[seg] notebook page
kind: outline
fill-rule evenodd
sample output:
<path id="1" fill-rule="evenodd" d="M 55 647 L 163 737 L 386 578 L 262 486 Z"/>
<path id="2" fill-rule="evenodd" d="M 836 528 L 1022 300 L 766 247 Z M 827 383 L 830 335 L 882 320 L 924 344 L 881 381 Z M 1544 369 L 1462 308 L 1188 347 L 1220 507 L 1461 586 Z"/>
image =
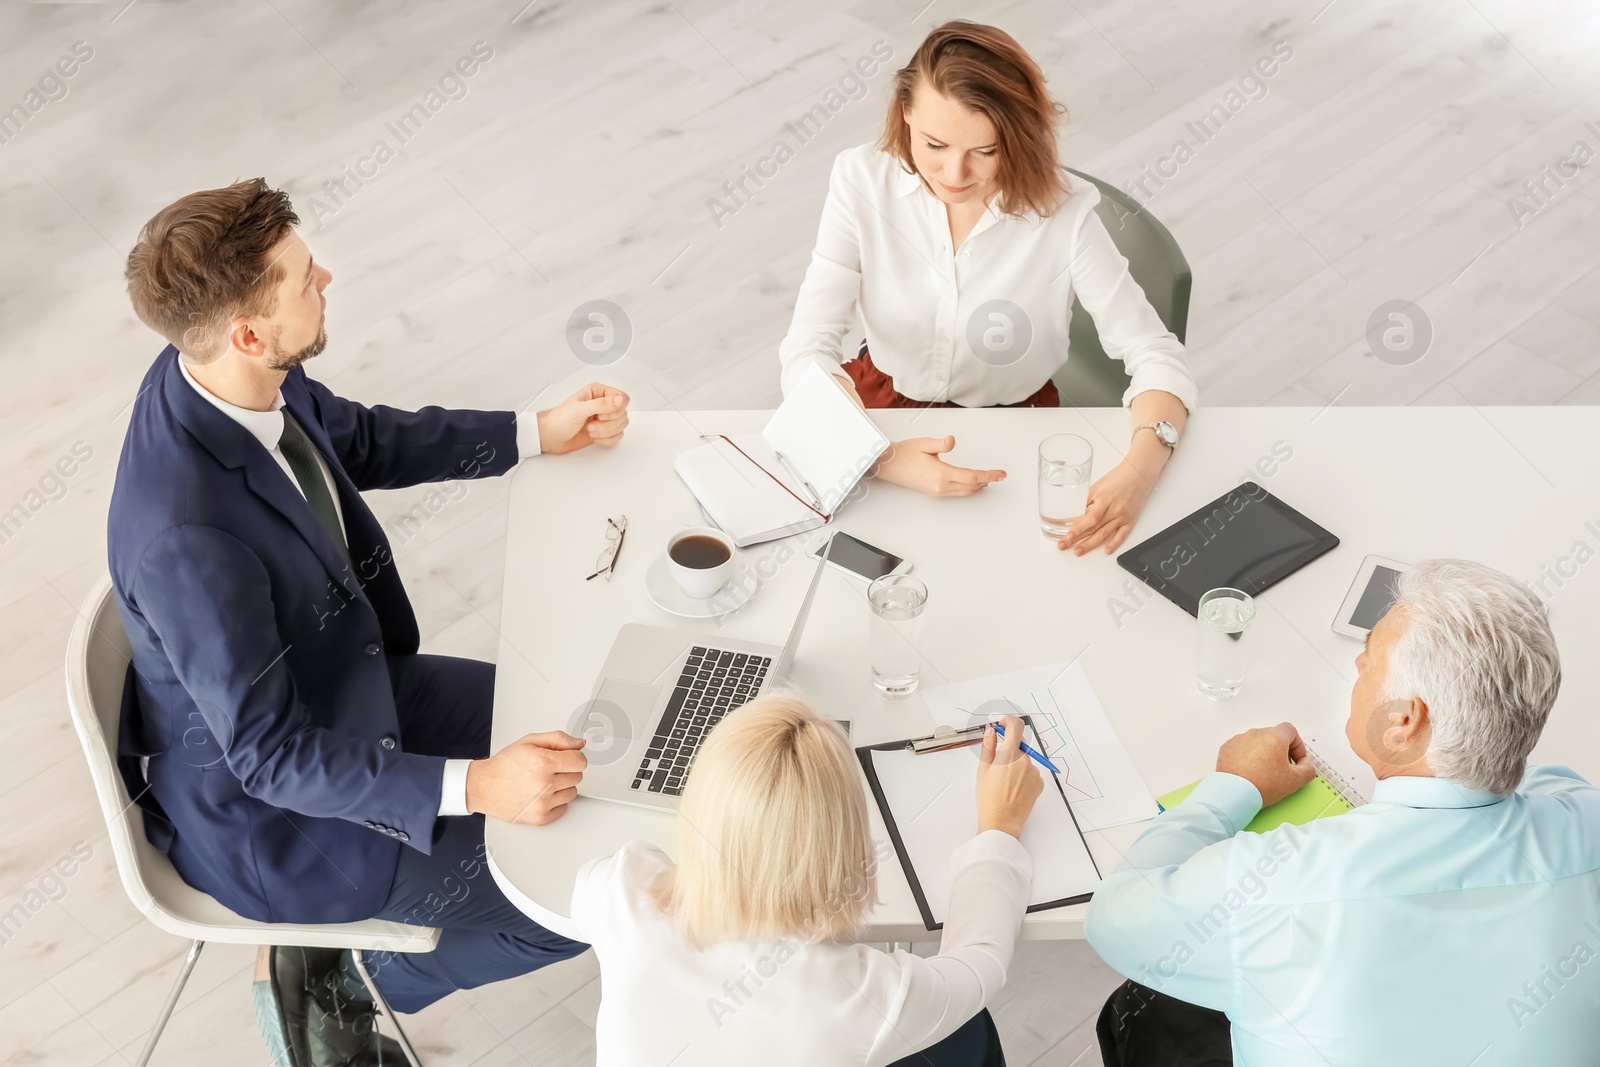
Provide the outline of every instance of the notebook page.
<path id="1" fill-rule="evenodd" d="M 920 755 L 901 750 L 866 750 L 911 864 L 935 922 L 943 924 L 947 917 L 951 884 L 951 853 L 977 833 L 976 779 L 979 756 L 976 745 Z M 1057 786 L 1049 781 L 1024 828 L 1021 840 L 1033 859 L 1034 869 L 1030 906 L 1092 893 L 1100 879 L 1086 845 Z M 1028 744 L 1039 747 L 1039 738 L 1029 729 Z"/>
<path id="2" fill-rule="evenodd" d="M 756 434 L 732 435 L 732 443 L 717 437 L 676 457 L 674 468 L 696 498 L 706 515 L 741 546 L 821 526 L 823 520 L 758 466 L 761 462 L 772 463 L 776 460 L 766 442 Z M 781 464 L 776 471 L 787 484 L 794 480 L 782 472 Z M 750 458 L 740 454 L 742 448 Z"/>
<path id="3" fill-rule="evenodd" d="M 814 364 L 809 366 L 762 431 L 761 435 L 815 491 L 825 513 L 831 514 L 890 442 L 829 372 Z"/>

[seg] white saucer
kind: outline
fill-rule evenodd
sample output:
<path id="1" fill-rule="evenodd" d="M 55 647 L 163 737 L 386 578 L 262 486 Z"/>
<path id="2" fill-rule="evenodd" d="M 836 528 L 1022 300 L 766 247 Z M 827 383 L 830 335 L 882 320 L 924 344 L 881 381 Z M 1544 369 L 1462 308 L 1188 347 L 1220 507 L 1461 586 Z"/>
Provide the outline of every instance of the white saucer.
<path id="1" fill-rule="evenodd" d="M 742 608 L 754 595 L 758 582 L 755 575 L 742 565 L 737 568 L 732 578 L 712 598 L 698 599 L 688 596 L 672 577 L 666 556 L 662 554 L 650 565 L 645 576 L 645 590 L 653 603 L 668 613 L 687 618 L 714 618 Z"/>

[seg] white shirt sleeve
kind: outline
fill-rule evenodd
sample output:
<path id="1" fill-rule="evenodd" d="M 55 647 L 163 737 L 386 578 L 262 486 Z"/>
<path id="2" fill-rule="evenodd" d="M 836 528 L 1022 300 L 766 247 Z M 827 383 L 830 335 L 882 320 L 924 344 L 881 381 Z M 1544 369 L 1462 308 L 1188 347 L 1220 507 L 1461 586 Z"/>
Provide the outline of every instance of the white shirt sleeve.
<path id="1" fill-rule="evenodd" d="M 1151 988 L 1189 1002 L 1224 1011 L 1233 1006 L 1235 981 L 1231 937 L 1226 925 L 1230 912 L 1226 902 L 1231 891 L 1230 862 L 1234 835 L 1260 811 L 1262 797 L 1253 784 L 1235 775 L 1216 771 L 1205 778 L 1181 803 L 1158 816 L 1133 844 L 1117 871 L 1101 883 L 1087 909 L 1084 935 L 1099 955 L 1116 970 Z"/>
<path id="2" fill-rule="evenodd" d="M 1129 271 L 1127 261 L 1121 254 L 1091 203 L 1085 208 L 1076 236 L 1072 260 L 1072 285 L 1084 308 L 1093 319 L 1100 342 L 1107 355 L 1123 361 L 1132 381 L 1123 398 L 1124 407 L 1143 391 L 1160 390 L 1176 395 L 1191 413 L 1196 409 L 1198 389 L 1186 363 L 1183 344 L 1168 330 Z"/>
<path id="3" fill-rule="evenodd" d="M 1032 884 L 1032 858 L 1017 839 L 999 830 L 989 830 L 958 847 L 952 855 L 953 874 L 948 915 L 938 955 L 925 959 L 898 951 L 894 957 L 901 967 L 899 1009 L 888 1016 L 868 1057 L 868 1065 L 890 1064 L 947 1037 L 976 1014 L 1003 987 Z"/>
<path id="4" fill-rule="evenodd" d="M 542 448 L 538 433 L 537 412 L 530 408 L 515 415 L 516 439 L 519 461 L 540 455 Z"/>
<path id="5" fill-rule="evenodd" d="M 861 288 L 861 245 L 854 207 L 862 195 L 851 187 L 842 172 L 843 156 L 835 160 L 812 257 L 799 291 L 789 331 L 779 346 L 782 388 L 787 393 L 808 363 L 816 363 L 834 375 L 842 374 L 841 365 L 850 355 L 846 335 L 857 328 L 857 303 Z"/>
<path id="6" fill-rule="evenodd" d="M 467 759 L 446 759 L 444 767 L 438 816 L 463 816 L 469 814 L 466 799 L 466 783 L 468 767 L 471 761 Z"/>

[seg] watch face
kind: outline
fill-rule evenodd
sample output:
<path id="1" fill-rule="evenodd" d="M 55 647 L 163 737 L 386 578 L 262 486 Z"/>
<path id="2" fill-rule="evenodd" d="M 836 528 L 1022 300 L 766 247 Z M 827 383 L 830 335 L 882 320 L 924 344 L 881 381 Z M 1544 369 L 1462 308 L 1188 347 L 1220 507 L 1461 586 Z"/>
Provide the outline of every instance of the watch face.
<path id="1" fill-rule="evenodd" d="M 1178 440 L 1178 435 L 1175 429 L 1170 423 L 1164 422 L 1160 422 L 1155 425 L 1154 429 L 1161 441 L 1170 447 L 1175 446 Z"/>

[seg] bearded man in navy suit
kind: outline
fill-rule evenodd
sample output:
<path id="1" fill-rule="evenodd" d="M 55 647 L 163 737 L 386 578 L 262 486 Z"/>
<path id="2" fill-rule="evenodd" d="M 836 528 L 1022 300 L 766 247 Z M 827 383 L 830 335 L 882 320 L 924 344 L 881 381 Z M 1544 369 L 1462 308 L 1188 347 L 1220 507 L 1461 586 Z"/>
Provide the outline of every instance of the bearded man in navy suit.
<path id="1" fill-rule="evenodd" d="M 131 792 L 145 808 L 146 834 L 187 881 L 245 917 L 265 922 L 334 923 L 373 918 L 418 922 L 444 931 L 433 953 L 395 955 L 378 967 L 377 986 L 394 1009 L 413 1012 L 451 991 L 521 974 L 585 949 L 535 924 L 507 902 L 483 867 L 484 817 L 542 825 L 562 815 L 586 767 L 581 740 L 562 733 L 530 735 L 490 755 L 493 664 L 418 653 L 419 630 L 384 533 L 360 492 L 504 473 L 529 456 L 617 444 L 627 423 L 627 396 L 593 384 L 546 412 L 399 409 L 345 400 L 306 375 L 303 365 L 326 346 L 324 293 L 332 277 L 295 231 L 298 219 L 286 195 L 257 179 L 185 196 L 146 224 L 126 265 L 129 294 L 139 318 L 171 342 L 152 363 L 135 400 L 109 512 L 109 554 L 115 594 L 133 648 L 119 736 L 119 759 Z M 346 959 L 329 961 L 330 979 L 360 990 Z"/>

